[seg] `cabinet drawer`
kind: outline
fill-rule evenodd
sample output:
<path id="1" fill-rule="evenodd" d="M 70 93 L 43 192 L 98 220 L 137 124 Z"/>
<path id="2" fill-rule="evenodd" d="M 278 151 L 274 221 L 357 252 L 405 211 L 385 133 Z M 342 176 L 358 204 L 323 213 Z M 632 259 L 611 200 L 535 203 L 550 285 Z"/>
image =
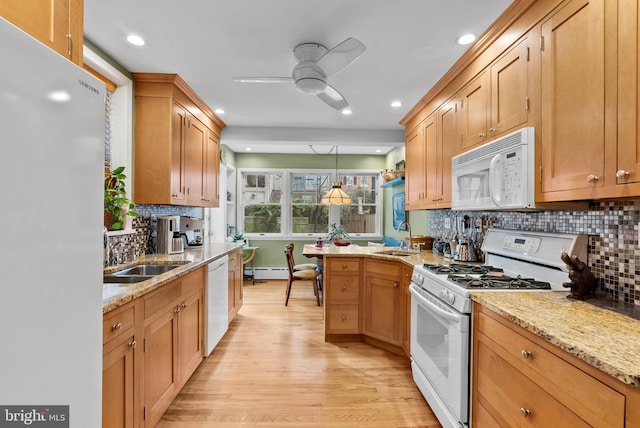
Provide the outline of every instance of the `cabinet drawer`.
<path id="1" fill-rule="evenodd" d="M 480 312 L 478 318 L 479 325 L 478 330 L 490 338 L 505 351 L 505 356 L 516 368 L 532 378 L 537 379 L 544 378 L 545 390 L 551 391 L 558 399 L 578 413 L 593 426 L 624 426 L 625 397 L 621 394 L 558 356 L 520 334 L 487 314 Z M 535 381 L 542 384 L 542 380 Z M 603 419 L 605 414 L 607 422 Z"/>
<path id="2" fill-rule="evenodd" d="M 153 292 L 144 299 L 144 317 L 146 319 L 155 313 L 177 302 L 180 296 L 180 281 L 174 281 Z"/>
<path id="3" fill-rule="evenodd" d="M 359 296 L 359 275 L 333 275 L 327 278 L 327 296 L 331 303 L 338 302 L 344 302 L 348 301 L 357 303 Z"/>
<path id="4" fill-rule="evenodd" d="M 358 305 L 330 305 L 329 310 L 329 322 L 328 324 L 330 332 L 349 333 L 359 333 L 359 309 Z"/>
<path id="5" fill-rule="evenodd" d="M 367 273 L 371 273 L 377 275 L 381 275 L 390 276 L 398 278 L 400 277 L 402 270 L 402 266 L 401 262 L 387 262 L 376 260 L 367 260 L 365 269 Z"/>
<path id="6" fill-rule="evenodd" d="M 131 328 L 133 328 L 135 324 L 135 306 L 132 305 L 121 308 L 119 308 L 104 315 L 103 320 L 103 344 L 105 344 L 111 340 L 121 335 Z"/>
<path id="7" fill-rule="evenodd" d="M 477 390 L 479 403 L 494 409 L 493 414 L 502 419 L 507 426 L 536 427 L 546 427 L 557 426 L 558 421 L 562 421 L 563 428 L 574 427 L 586 427 L 590 426 L 571 411 L 495 353 L 484 343 L 478 343 Z"/>
<path id="8" fill-rule="evenodd" d="M 328 260 L 329 264 L 328 268 L 331 273 L 346 272 L 359 272 L 360 268 L 360 263 L 359 259 L 339 258 L 332 258 Z"/>
<path id="9" fill-rule="evenodd" d="M 196 271 L 185 276 L 180 279 L 181 285 L 181 291 L 182 295 L 189 295 L 197 291 L 203 287 L 204 281 L 204 268 L 201 268 Z"/>

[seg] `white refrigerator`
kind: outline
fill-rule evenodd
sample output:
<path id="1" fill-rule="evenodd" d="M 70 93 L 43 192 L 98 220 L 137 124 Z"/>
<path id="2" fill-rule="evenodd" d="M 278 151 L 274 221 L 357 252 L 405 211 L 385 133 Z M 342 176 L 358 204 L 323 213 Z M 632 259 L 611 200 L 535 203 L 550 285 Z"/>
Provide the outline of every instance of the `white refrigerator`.
<path id="1" fill-rule="evenodd" d="M 103 84 L 80 68 L 0 18 L 0 343 L 0 427 L 9 418 L 67 418 L 70 427 L 84 428 L 101 426 L 102 318 L 102 250 L 105 88 Z M 69 406 L 69 414 L 65 415 L 52 406 Z"/>

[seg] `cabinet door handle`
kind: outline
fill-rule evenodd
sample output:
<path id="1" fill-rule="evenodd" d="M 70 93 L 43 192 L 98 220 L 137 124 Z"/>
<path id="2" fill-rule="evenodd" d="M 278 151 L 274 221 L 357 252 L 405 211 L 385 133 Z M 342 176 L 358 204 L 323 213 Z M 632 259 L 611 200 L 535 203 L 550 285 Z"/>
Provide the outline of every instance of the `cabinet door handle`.
<path id="1" fill-rule="evenodd" d="M 591 174 L 590 173 L 587 177 L 587 182 L 592 183 L 597 182 L 599 179 L 599 177 L 595 175 Z"/>
<path id="2" fill-rule="evenodd" d="M 347 291 L 347 288 L 344 284 L 342 287 L 342 291 L 345 292 Z"/>
<path id="3" fill-rule="evenodd" d="M 487 136 L 486 135 L 485 133 L 479 133 L 479 137 L 483 139 Z"/>
<path id="4" fill-rule="evenodd" d="M 394 281 L 393 287 L 395 288 L 399 287 L 399 283 L 398 281 Z"/>
<path id="5" fill-rule="evenodd" d="M 174 309 L 174 313 L 178 314 L 181 310 L 179 306 L 178 306 Z"/>
<path id="6" fill-rule="evenodd" d="M 524 359 L 528 359 L 532 357 L 532 352 L 531 352 L 527 350 L 523 349 L 522 351 L 521 349 L 521 355 Z"/>
<path id="7" fill-rule="evenodd" d="M 628 171 L 622 170 L 618 170 L 616 173 L 616 177 L 619 179 L 628 178 L 630 174 Z"/>
<path id="8" fill-rule="evenodd" d="M 342 314 L 342 321 L 346 321 L 347 320 L 347 316 L 346 314 Z"/>
<path id="9" fill-rule="evenodd" d="M 115 324 L 111 328 L 115 331 L 120 331 L 122 327 L 122 323 L 119 322 Z"/>
<path id="10" fill-rule="evenodd" d="M 185 302 L 181 304 L 182 308 L 187 308 L 188 306 L 189 305 Z"/>
<path id="11" fill-rule="evenodd" d="M 342 266 L 342 269 L 346 269 L 347 267 L 346 263 L 345 265 L 344 263 Z"/>
<path id="12" fill-rule="evenodd" d="M 129 348 L 131 349 L 135 349 L 137 346 L 137 342 L 134 340 L 128 344 Z"/>
<path id="13" fill-rule="evenodd" d="M 520 413 L 525 417 L 529 417 L 531 415 L 531 411 L 528 409 L 524 408 L 520 408 Z"/>

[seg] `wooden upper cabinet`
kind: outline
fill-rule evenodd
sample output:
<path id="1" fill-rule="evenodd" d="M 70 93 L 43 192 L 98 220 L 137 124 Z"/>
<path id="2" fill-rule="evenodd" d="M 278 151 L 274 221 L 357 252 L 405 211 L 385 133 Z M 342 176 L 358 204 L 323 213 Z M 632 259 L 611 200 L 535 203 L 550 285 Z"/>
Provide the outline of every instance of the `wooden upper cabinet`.
<path id="1" fill-rule="evenodd" d="M 405 147 L 405 167 L 406 171 L 405 184 L 405 204 L 408 209 L 419 209 L 424 193 L 425 185 L 425 166 L 424 161 L 425 157 L 424 150 L 423 124 L 421 123 L 407 135 Z"/>
<path id="2" fill-rule="evenodd" d="M 540 126 L 542 163 L 541 167 L 541 193 L 596 188 L 603 185 L 605 141 L 605 49 L 604 0 L 571 0 L 541 24 L 541 122 Z M 572 199 L 565 196 L 559 199 Z"/>
<path id="3" fill-rule="evenodd" d="M 136 83 L 136 102 L 134 202 L 138 204 L 162 204 L 210 207 L 217 207 L 219 203 L 218 177 L 219 173 L 219 136 L 221 130 L 225 125 L 187 85 L 180 77 L 174 74 L 158 74 L 132 73 Z"/>
<path id="4" fill-rule="evenodd" d="M 460 124 L 461 138 L 458 153 L 462 152 L 487 141 L 488 125 L 487 127 L 489 106 L 487 73 L 484 71 L 468 83 L 459 93 L 460 100 L 460 114 L 461 120 Z"/>
<path id="5" fill-rule="evenodd" d="M 46 1 L 2 0 L 0 4 L 0 15 L 32 36 L 62 55 L 82 67 L 83 61 L 83 0 L 50 0 Z"/>
<path id="6" fill-rule="evenodd" d="M 440 157 L 438 147 L 438 138 L 436 122 L 436 115 L 432 113 L 423 123 L 424 164 L 425 168 L 424 172 L 425 176 L 424 180 L 425 184 L 423 191 L 424 204 L 429 205 L 437 203 L 441 195 L 439 186 L 441 181 Z"/>
<path id="7" fill-rule="evenodd" d="M 439 190 L 439 195 L 437 203 L 439 208 L 447 208 L 451 206 L 451 192 L 452 188 L 451 183 L 452 176 L 451 165 L 451 159 L 456 149 L 458 136 L 458 110 L 459 100 L 455 98 L 446 102 L 441 106 L 437 112 L 437 124 L 439 159 L 439 165 L 440 171 L 439 175 L 440 181 L 438 186 Z"/>
<path id="8" fill-rule="evenodd" d="M 640 98 L 640 68 L 637 63 L 640 59 L 640 9 L 637 1 L 620 1 L 618 8 L 618 86 L 618 145 L 616 165 L 607 171 L 607 177 L 614 173 L 618 184 L 625 184 L 640 183 L 640 109 L 638 105 Z M 640 195 L 640 186 L 634 186 L 629 195 Z"/>
<path id="9" fill-rule="evenodd" d="M 521 40 L 511 49 L 498 59 L 490 66 L 491 94 L 491 102 L 489 136 L 491 138 L 496 137 L 522 127 L 528 122 L 530 101 L 529 96 L 529 78 L 533 75 L 530 71 L 531 57 L 530 36 Z"/>

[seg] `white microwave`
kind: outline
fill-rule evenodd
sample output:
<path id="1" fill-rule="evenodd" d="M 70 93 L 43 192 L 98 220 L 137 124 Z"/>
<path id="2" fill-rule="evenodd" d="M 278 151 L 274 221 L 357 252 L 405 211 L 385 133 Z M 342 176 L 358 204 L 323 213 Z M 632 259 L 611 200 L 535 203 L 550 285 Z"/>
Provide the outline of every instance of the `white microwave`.
<path id="1" fill-rule="evenodd" d="M 527 127 L 456 156 L 452 158 L 452 210 L 516 210 L 537 209 L 534 199 L 534 127 Z"/>

